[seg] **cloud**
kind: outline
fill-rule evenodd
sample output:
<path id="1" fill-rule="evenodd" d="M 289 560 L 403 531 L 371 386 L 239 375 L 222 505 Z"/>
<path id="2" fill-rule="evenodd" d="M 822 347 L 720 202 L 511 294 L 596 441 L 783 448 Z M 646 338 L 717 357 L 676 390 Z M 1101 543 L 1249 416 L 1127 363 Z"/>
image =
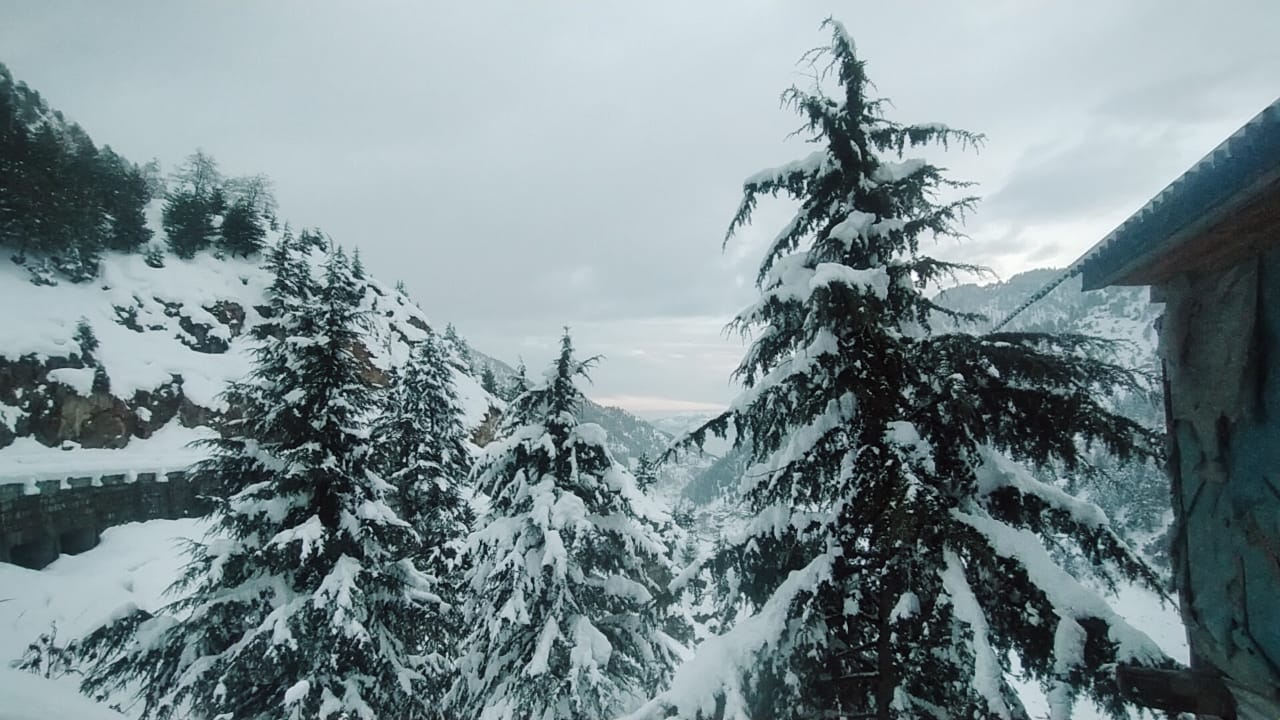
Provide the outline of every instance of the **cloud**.
<path id="1" fill-rule="evenodd" d="M 796 58 L 825 38 L 816 26 L 829 13 L 845 20 L 896 120 L 945 122 L 989 135 L 981 154 L 948 153 L 942 161 L 988 196 L 967 228 L 971 240 L 930 248 L 946 256 L 992 264 L 1004 275 L 1033 263 L 1070 261 L 1267 102 L 1280 75 L 1280 5 L 1234 0 L 1177 8 L 1151 2 L 938 4 L 924 23 L 911 3 L 879 3 L 857 8 L 824 0 L 610 3 L 399 3 L 357 8 L 336 0 L 313 0 L 301 14 L 290 4 L 67 0 L 59 3 L 10 3 L 0 35 L 9 67 L 104 142 L 138 161 L 157 157 L 169 168 L 199 145 L 214 153 L 229 174 L 265 172 L 276 181 L 282 214 L 295 225 L 320 226 L 341 243 L 359 246 L 369 270 L 388 282 L 402 280 L 436 321 L 454 321 L 476 346 L 510 361 L 523 355 L 532 367 L 551 358 L 561 326 L 571 324 L 584 352 L 604 352 L 594 391 L 606 397 L 672 398 L 697 403 L 722 404 L 737 390 L 729 378 L 745 348 L 721 329 L 756 294 L 753 283 L 763 250 L 792 211 L 784 200 L 761 203 L 754 225 L 720 249 L 745 176 L 803 155 L 812 148 L 787 135 L 800 121 L 777 103 L 780 90 L 807 80 Z"/>

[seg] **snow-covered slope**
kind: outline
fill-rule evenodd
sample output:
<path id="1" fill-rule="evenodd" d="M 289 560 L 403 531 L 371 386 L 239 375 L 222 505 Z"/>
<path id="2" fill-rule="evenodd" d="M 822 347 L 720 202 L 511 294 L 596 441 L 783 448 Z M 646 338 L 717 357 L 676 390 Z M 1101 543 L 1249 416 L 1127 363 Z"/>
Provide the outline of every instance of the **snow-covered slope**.
<path id="1" fill-rule="evenodd" d="M 140 254 L 109 253 L 103 257 L 101 276 L 92 282 L 39 285 L 29 282 L 24 268 L 0 261 L 0 307 L 21 309 L 0 322 L 0 482 L 29 482 L 47 478 L 183 468 L 201 456 L 188 442 L 210 435 L 215 415 L 228 410 L 220 395 L 229 382 L 243 377 L 252 366 L 250 330 L 261 321 L 270 277 L 257 258 L 219 257 L 204 251 L 188 261 L 167 255 L 163 267 L 150 267 Z M 410 344 L 439 328 L 407 296 L 370 278 L 364 302 L 374 321 L 366 343 L 370 378 L 379 383 L 388 370 L 406 359 Z M 479 428 L 506 404 L 483 389 L 479 378 L 485 366 L 495 371 L 501 386 L 509 383 L 512 371 L 506 364 L 475 351 L 467 351 L 472 362 L 456 364 L 454 382 L 464 409 L 464 423 L 481 443 L 487 438 Z M 619 409 L 588 404 L 583 417 L 608 429 L 612 448 L 623 463 L 644 454 L 655 457 L 666 449 L 669 438 L 646 422 Z M 82 345 L 87 327 L 97 347 Z"/>
<path id="2" fill-rule="evenodd" d="M 126 717 L 77 693 L 72 683 L 61 683 L 0 665 L 0 720 L 122 720 Z"/>
<path id="3" fill-rule="evenodd" d="M 1161 306 L 1150 301 L 1148 289 L 1141 287 L 1114 287 L 1084 293 L 1078 276 L 1063 283 L 1014 318 L 1004 329 L 1086 334 L 1120 341 L 1115 359 L 1120 364 L 1137 368 L 1154 367 L 1157 337 L 1154 323 L 1162 311 Z M 936 297 L 939 303 L 952 309 L 984 315 L 989 321 L 972 327 L 972 331 L 984 331 L 1007 317 L 1036 292 L 1060 276 L 1060 269 L 1040 269 L 1017 274 L 1002 282 L 983 284 L 967 284 L 946 290 Z"/>
<path id="4" fill-rule="evenodd" d="M 150 267 L 140 255 L 116 253 L 104 256 L 101 276 L 93 282 L 35 286 L 16 265 L 0 261 L 0 306 L 14 309 L 0 325 L 0 481 L 26 481 L 59 473 L 110 472 L 161 466 L 176 469 L 199 457 L 185 443 L 206 435 L 216 415 L 228 409 L 220 395 L 229 382 L 243 377 L 252 365 L 250 330 L 263 319 L 269 277 L 255 259 L 219 258 L 204 252 L 189 260 L 168 256 L 163 267 Z M 374 322 L 366 342 L 368 374 L 375 383 L 408 355 L 410 344 L 424 337 L 432 323 L 408 297 L 370 279 L 364 302 Z M 460 371 L 454 375 L 467 427 L 477 428 L 499 401 L 481 388 L 476 379 Z"/>

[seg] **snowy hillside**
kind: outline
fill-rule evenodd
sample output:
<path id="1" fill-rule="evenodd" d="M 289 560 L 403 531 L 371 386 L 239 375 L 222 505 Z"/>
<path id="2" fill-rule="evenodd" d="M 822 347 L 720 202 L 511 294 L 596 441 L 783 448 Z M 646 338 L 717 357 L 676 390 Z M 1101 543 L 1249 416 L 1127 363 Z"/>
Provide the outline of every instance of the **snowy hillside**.
<path id="1" fill-rule="evenodd" d="M 1154 325 L 1161 312 L 1161 306 L 1150 301 L 1148 289 L 1139 287 L 1113 287 L 1087 292 L 1082 291 L 1080 277 L 1075 277 L 1066 281 L 1015 317 L 1004 329 L 1085 334 L 1121 341 L 1115 360 L 1126 366 L 1145 369 L 1154 367 L 1157 337 Z M 982 284 L 967 284 L 946 290 L 936 297 L 939 303 L 951 309 L 984 315 L 988 320 L 971 328 L 980 332 L 1005 319 L 1035 293 L 1062 275 L 1061 269 L 1039 269 L 1017 274 L 1002 282 Z"/>
<path id="2" fill-rule="evenodd" d="M 163 268 L 150 267 L 139 254 L 110 253 L 103 258 L 101 276 L 91 283 L 32 284 L 15 264 L 0 263 L 0 303 L 9 308 L 23 308 L 0 327 L 0 478 L 13 481 L 51 474 L 137 469 L 136 463 L 177 469 L 198 457 L 185 443 L 209 435 L 208 425 L 217 414 L 228 410 L 220 395 L 230 381 L 243 377 L 251 367 L 250 331 L 262 321 L 268 277 L 255 259 L 217 258 L 206 252 L 187 260 L 167 256 Z M 374 320 L 366 345 L 367 374 L 375 382 L 384 381 L 386 372 L 407 357 L 409 344 L 423 338 L 432 324 L 406 296 L 370 279 L 364 301 Z M 503 405 L 470 376 L 457 371 L 454 378 L 468 428 L 479 427 L 492 407 Z"/>
<path id="3" fill-rule="evenodd" d="M 219 258 L 205 251 L 188 260 L 167 256 L 162 268 L 151 267 L 139 254 L 111 253 L 103 256 L 100 277 L 93 282 L 38 285 L 29 282 L 25 270 L 11 263 L 0 263 L 0 303 L 9 308 L 24 308 L 0 325 L 0 482 L 184 467 L 201 456 L 186 443 L 211 435 L 209 424 L 216 414 L 229 410 L 219 396 L 228 383 L 244 376 L 251 366 L 250 331 L 264 320 L 265 290 L 270 279 L 256 258 Z M 376 383 L 407 356 L 409 346 L 435 326 L 410 299 L 370 278 L 365 302 L 375 322 L 366 344 L 368 372 Z M 591 404 L 583 412 L 608 430 L 614 451 L 624 462 L 643 453 L 655 456 L 665 450 L 668 438 L 644 421 L 621 410 Z M 455 366 L 454 381 L 463 405 L 465 426 L 474 431 L 506 403 L 483 389 L 478 373 L 488 365 L 506 382 L 512 373 L 507 365 L 473 350 L 475 373 Z M 87 326 L 97 346 L 88 348 L 76 337 Z"/>

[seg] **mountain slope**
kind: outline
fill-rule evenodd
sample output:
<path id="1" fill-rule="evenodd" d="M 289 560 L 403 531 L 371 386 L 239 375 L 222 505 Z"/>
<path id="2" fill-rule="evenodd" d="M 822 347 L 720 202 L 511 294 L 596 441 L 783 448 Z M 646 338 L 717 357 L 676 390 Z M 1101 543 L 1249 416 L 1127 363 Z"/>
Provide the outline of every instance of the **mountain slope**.
<path id="1" fill-rule="evenodd" d="M 265 290 L 270 278 L 254 260 L 220 259 L 204 252 L 189 260 L 168 257 L 163 268 L 150 267 L 139 254 L 109 253 L 103 257 L 101 274 L 94 283 L 37 285 L 25 281 L 19 268 L 0 262 L 0 304 L 28 309 L 0 328 L 0 475 L 44 474 L 81 465 L 88 450 L 128 448 L 131 463 L 148 457 L 142 448 L 158 438 L 154 462 L 175 464 L 194 455 L 182 453 L 182 440 L 206 436 L 217 415 L 228 410 L 220 394 L 229 382 L 243 377 L 251 367 L 249 332 L 264 320 Z M 407 357 L 409 345 L 427 334 L 432 324 L 406 296 L 369 279 L 364 302 L 374 319 L 363 353 L 370 381 L 384 383 L 387 371 Z M 475 379 L 459 371 L 454 375 L 468 428 L 478 428 L 498 401 L 483 390 Z M 97 451 L 94 462 L 121 463 Z"/>
<path id="2" fill-rule="evenodd" d="M 86 133 L 0 65 L 0 240 L 12 262 L 0 261 L 0 304 L 7 312 L 0 329 L 0 481 L 89 472 L 109 466 L 114 473 L 137 465 L 181 467 L 200 455 L 185 444 L 210 434 L 219 414 L 230 410 L 219 396 L 228 383 L 246 375 L 251 363 L 249 332 L 262 321 L 269 278 L 255 253 L 240 258 L 226 247 L 229 210 L 210 211 L 208 230 L 221 235 L 221 248 L 175 254 L 169 208 L 195 178 L 214 183 L 220 207 L 250 192 L 267 246 L 282 239 L 266 177 L 221 178 L 213 160 L 199 151 L 171 177 L 168 195 L 155 166 L 135 166 L 106 147 L 98 148 Z M 368 278 L 364 302 L 374 319 L 363 353 L 369 381 L 379 384 L 407 355 L 409 346 L 434 329 L 456 345 L 455 381 L 473 440 L 482 444 L 492 437 L 514 372 L 503 362 L 474 351 L 449 328 L 436 327 L 404 293 Z M 666 448 L 666 436 L 625 411 L 590 404 L 583 412 L 606 428 L 619 459 L 658 454 Z"/>

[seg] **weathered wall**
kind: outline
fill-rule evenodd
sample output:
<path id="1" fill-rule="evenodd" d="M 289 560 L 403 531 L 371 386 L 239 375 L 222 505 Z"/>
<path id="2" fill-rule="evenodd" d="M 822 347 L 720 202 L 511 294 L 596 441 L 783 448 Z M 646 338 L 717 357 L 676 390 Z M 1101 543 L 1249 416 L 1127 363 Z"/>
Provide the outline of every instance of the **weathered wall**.
<path id="1" fill-rule="evenodd" d="M 1164 287 L 1166 310 L 1161 333 L 1161 351 L 1169 387 L 1171 466 L 1176 522 L 1174 568 L 1195 665 L 1221 670 L 1241 705 L 1241 717 L 1280 717 L 1280 252 L 1273 251 L 1218 273 L 1182 276 Z"/>
<path id="2" fill-rule="evenodd" d="M 34 569 L 42 568 L 63 553 L 73 554 L 92 548 L 105 528 L 123 523 L 163 518 L 170 519 L 204 514 L 209 507 L 202 497 L 209 491 L 188 480 L 183 472 L 170 472 L 160 476 L 155 473 L 139 473 L 133 478 L 122 475 L 107 475 L 96 480 L 88 477 L 36 482 L 36 494 L 22 484 L 0 484 L 0 562 L 10 562 Z"/>

